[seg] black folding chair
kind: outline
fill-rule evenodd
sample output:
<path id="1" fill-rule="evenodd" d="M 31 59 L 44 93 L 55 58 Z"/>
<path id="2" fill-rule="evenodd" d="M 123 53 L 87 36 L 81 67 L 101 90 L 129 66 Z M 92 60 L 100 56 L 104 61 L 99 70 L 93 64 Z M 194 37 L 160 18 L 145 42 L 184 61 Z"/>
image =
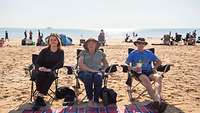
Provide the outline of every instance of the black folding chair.
<path id="1" fill-rule="evenodd" d="M 79 70 L 78 63 L 79 55 L 82 50 L 83 49 L 77 49 L 77 64 L 74 66 L 65 66 L 63 67 L 67 68 L 68 72 L 67 70 L 67 74 L 73 74 L 75 77 L 76 83 L 75 81 L 75 86 L 72 87 L 74 88 L 77 100 L 77 104 L 78 102 L 78 98 L 84 91 L 85 90 L 80 90 L 81 86 L 80 84 L 80 80 L 78 76 Z M 118 64 L 113 64 L 109 66 L 105 71 L 104 73 L 103 71 L 103 83 L 104 87 L 107 87 L 108 74 L 109 75 L 112 73 L 117 71 L 117 68 Z M 86 97 L 86 94 L 81 100 L 80 98 L 81 103 Z M 104 52 L 103 48 L 102 50 L 101 48 L 100 50 Z M 103 100 L 106 101 L 108 100 Z"/>
<path id="2" fill-rule="evenodd" d="M 34 85 L 36 81 L 34 75 L 36 63 L 38 56 L 37 54 L 32 54 L 32 64 L 30 65 L 26 68 L 25 69 L 25 73 L 28 75 L 30 75 L 31 87 L 31 94 L 30 101 L 33 101 L 33 97 L 37 94 L 36 87 L 35 89 Z M 55 95 L 55 93 L 58 87 L 58 77 L 59 79 L 58 74 L 58 70 L 59 72 L 58 68 L 56 71 L 52 72 L 55 76 L 55 81 L 54 79 L 55 86 L 54 90 L 51 85 L 51 89 L 50 87 L 49 91 L 47 95 L 50 97 L 49 101 L 51 105 L 53 101 L 56 100 Z"/>
<path id="3" fill-rule="evenodd" d="M 133 71 L 129 72 L 128 70 L 128 66 L 126 65 L 122 65 L 120 66 L 124 69 L 122 70 L 125 74 L 126 73 L 133 75 L 132 79 L 133 78 L 135 78 L 136 82 L 137 81 L 135 85 L 131 86 L 133 85 L 131 85 L 130 89 L 127 89 L 127 94 L 128 92 L 129 99 L 131 102 L 138 99 L 142 96 L 143 96 L 146 91 L 147 91 L 146 89 L 144 90 L 140 93 L 138 95 L 136 98 L 133 98 L 132 94 L 135 90 L 137 86 L 141 84 L 141 83 L 135 75 L 134 77 L 135 72 Z M 171 66 L 174 66 L 171 64 L 167 64 L 165 65 L 160 65 L 157 69 L 158 72 L 161 77 L 164 77 L 164 74 L 169 71 Z M 128 50 L 128 54 L 129 54 L 134 50 L 133 48 L 129 48 Z M 149 48 L 151 49 L 147 49 L 149 50 L 153 53 L 155 54 L 155 49 L 153 48 Z M 153 82 L 150 84 L 154 85 L 155 83 L 155 81 L 151 81 Z"/>
<path id="4" fill-rule="evenodd" d="M 83 45 L 85 43 L 85 39 L 80 39 L 80 41 L 79 46 Z"/>

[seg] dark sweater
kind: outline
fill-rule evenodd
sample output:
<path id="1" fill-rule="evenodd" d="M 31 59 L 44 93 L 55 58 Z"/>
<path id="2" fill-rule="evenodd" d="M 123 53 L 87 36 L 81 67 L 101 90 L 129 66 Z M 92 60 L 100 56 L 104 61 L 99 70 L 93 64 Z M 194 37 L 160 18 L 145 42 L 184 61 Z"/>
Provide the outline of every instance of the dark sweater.
<path id="1" fill-rule="evenodd" d="M 64 61 L 64 51 L 62 50 L 58 50 L 55 52 L 50 51 L 50 48 L 44 48 L 39 54 L 38 58 L 36 63 L 38 67 L 45 67 L 51 69 L 53 71 L 62 67 L 63 67 Z"/>

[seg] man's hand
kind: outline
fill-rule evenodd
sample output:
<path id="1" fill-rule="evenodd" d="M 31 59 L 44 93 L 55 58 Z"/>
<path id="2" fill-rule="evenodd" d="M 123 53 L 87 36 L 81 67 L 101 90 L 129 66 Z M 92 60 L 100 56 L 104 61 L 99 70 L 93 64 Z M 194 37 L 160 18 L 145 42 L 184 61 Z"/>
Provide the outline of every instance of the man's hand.
<path id="1" fill-rule="evenodd" d="M 138 73 L 142 73 L 142 68 L 140 67 L 136 67 L 135 66 L 134 71 Z"/>
<path id="2" fill-rule="evenodd" d="M 44 72 L 51 72 L 51 69 L 50 69 L 43 67 L 39 67 L 39 71 Z"/>

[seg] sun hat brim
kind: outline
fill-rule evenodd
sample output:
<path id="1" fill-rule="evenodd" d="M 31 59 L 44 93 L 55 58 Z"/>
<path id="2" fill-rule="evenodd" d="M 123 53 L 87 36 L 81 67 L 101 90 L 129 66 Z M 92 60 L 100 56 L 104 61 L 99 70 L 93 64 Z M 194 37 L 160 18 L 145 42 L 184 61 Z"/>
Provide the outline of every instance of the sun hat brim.
<path id="1" fill-rule="evenodd" d="M 97 40 L 93 38 L 90 38 L 86 40 L 83 46 L 83 48 L 87 50 L 88 48 L 87 49 L 88 42 L 92 41 L 96 43 L 97 45 L 96 50 L 99 49 L 100 45 Z"/>

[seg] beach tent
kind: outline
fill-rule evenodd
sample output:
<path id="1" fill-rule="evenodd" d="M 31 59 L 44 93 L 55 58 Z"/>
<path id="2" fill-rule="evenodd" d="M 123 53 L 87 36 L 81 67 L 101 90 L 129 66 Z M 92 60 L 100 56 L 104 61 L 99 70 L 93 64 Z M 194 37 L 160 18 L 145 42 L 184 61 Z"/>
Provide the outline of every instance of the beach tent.
<path id="1" fill-rule="evenodd" d="M 61 41 L 62 45 L 64 46 L 71 45 L 73 40 L 69 37 L 67 37 L 67 36 L 63 34 L 59 34 Z"/>
<path id="2" fill-rule="evenodd" d="M 67 37 L 67 36 L 63 34 L 59 34 L 60 39 L 63 46 L 72 45 L 73 40 L 71 39 L 73 38 Z M 48 43 L 48 40 L 49 36 L 45 38 L 45 42 Z"/>

